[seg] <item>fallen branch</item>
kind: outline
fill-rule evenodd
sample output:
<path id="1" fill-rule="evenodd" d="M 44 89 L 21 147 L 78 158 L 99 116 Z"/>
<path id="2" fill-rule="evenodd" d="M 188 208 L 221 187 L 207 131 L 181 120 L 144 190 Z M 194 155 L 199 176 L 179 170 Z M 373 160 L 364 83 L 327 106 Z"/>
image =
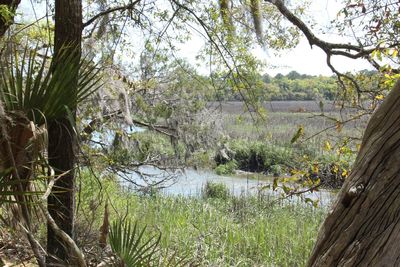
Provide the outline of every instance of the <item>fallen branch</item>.
<path id="1" fill-rule="evenodd" d="M 72 238 L 58 227 L 54 220 L 45 206 L 46 202 L 47 204 L 47 199 L 51 192 L 54 185 L 55 180 L 54 175 L 54 170 L 50 169 L 51 174 L 50 178 L 46 191 L 42 197 L 41 198 L 42 202 L 40 205 L 42 211 L 46 218 L 48 223 L 51 227 L 55 234 L 71 249 L 72 253 L 75 257 L 77 266 L 82 267 L 87 267 L 86 262 L 83 254 Z"/>

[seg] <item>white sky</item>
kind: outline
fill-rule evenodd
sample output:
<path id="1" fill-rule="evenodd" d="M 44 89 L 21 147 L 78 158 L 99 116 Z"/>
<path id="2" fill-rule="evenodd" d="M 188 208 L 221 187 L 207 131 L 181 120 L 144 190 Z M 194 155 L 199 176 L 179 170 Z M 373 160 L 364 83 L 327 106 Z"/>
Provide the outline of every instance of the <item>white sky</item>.
<path id="1" fill-rule="evenodd" d="M 275 56 L 273 51 L 265 51 L 259 48 L 253 50 L 255 55 L 260 59 L 267 64 L 268 67 L 260 71 L 262 74 L 266 72 L 273 76 L 279 73 L 286 74 L 291 71 L 294 70 L 302 74 L 317 75 L 325 75 L 329 76 L 333 74 L 326 62 L 326 55 L 320 48 L 316 47 L 311 48 L 306 38 L 302 36 L 299 45 L 293 49 L 281 52 L 279 56 Z M 335 19 L 340 8 L 339 4 L 340 0 L 310 0 L 311 4 L 309 13 L 321 27 L 329 27 L 331 21 Z M 332 57 L 331 61 L 336 69 L 342 72 L 363 70 L 364 69 L 371 69 L 371 65 L 365 60 L 356 60 L 350 59 L 340 56 Z M 203 44 L 200 38 L 194 36 L 193 39 L 180 47 L 182 56 L 188 59 L 189 62 L 195 62 L 194 57 Z M 345 42 L 345 39 L 336 35 L 328 34 L 319 34 L 316 30 L 314 33 L 323 40 L 334 42 Z"/>
<path id="2" fill-rule="evenodd" d="M 311 48 L 304 36 L 297 47 L 291 50 L 280 52 L 281 56 L 274 56 L 274 51 L 265 51 L 260 48 L 253 50 L 255 55 L 268 65 L 267 69 L 260 70 L 261 74 L 266 72 L 272 75 L 279 73 L 285 74 L 293 70 L 303 74 L 318 75 L 331 75 L 333 74 L 326 64 L 326 57 L 323 51 L 316 47 Z M 314 18 L 318 25 L 329 27 L 331 22 L 336 16 L 339 10 L 340 5 L 337 3 L 341 0 L 310 0 L 311 4 L 308 13 Z M 332 58 L 332 63 L 338 70 L 343 72 L 350 71 L 355 71 L 365 69 L 371 69 L 370 64 L 365 60 L 353 60 L 338 56 Z M 181 50 L 179 54 L 187 59 L 191 63 L 195 63 L 195 56 L 202 46 L 203 42 L 201 38 L 194 36 L 191 41 L 179 46 Z M 314 30 L 316 35 L 325 40 L 335 42 L 344 42 L 344 39 L 335 35 L 328 34 L 320 35 L 315 28 Z M 33 16 L 32 7 L 31 3 L 22 1 L 19 11 L 24 13 L 24 15 Z M 45 11 L 43 3 L 40 5 L 34 4 L 37 13 L 37 17 L 41 17 Z M 199 72 L 207 72 L 201 70 Z"/>
<path id="3" fill-rule="evenodd" d="M 282 53 L 283 55 L 279 57 L 271 56 L 266 55 L 263 51 L 255 51 L 256 55 L 263 59 L 270 67 L 264 70 L 271 75 L 279 73 L 285 74 L 293 70 L 294 70 L 302 74 L 317 75 L 325 75 L 329 76 L 333 74 L 331 70 L 327 65 L 325 53 L 317 47 L 311 48 L 308 42 L 304 37 L 295 49 Z M 357 60 L 346 58 L 342 56 L 332 57 L 331 61 L 334 67 L 341 72 L 356 71 L 366 69 L 371 69 L 371 65 L 365 60 L 361 59 Z"/>
<path id="4" fill-rule="evenodd" d="M 320 48 L 316 47 L 311 48 L 305 37 L 302 38 L 298 46 L 294 49 L 285 53 L 280 57 L 268 56 L 260 50 L 255 53 L 265 60 L 268 64 L 278 66 L 278 69 L 266 69 L 267 72 L 273 75 L 279 73 L 277 72 L 286 73 L 295 70 L 301 73 L 313 75 L 332 75 L 332 72 L 326 63 L 326 55 Z M 310 13 L 313 15 L 316 22 L 323 27 L 327 27 L 331 26 L 331 21 L 335 19 L 341 6 L 338 0 L 311 0 Z M 371 65 L 367 61 L 362 59 L 358 60 L 349 59 L 342 56 L 332 57 L 332 62 L 335 68 L 342 72 L 350 71 L 354 71 L 366 69 L 371 69 Z M 314 33 L 321 39 L 332 42 L 345 42 L 345 39 L 336 35 L 328 34 L 319 34 L 315 31 Z"/>

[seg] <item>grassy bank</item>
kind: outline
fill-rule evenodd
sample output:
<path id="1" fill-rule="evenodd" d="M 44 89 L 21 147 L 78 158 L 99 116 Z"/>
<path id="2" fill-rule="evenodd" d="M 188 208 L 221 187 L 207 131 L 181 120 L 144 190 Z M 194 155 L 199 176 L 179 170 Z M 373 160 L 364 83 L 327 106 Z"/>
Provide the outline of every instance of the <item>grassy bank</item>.
<path id="1" fill-rule="evenodd" d="M 162 251 L 167 251 L 183 257 L 200 266 L 304 266 L 313 246 L 318 228 L 325 215 L 325 210 L 321 208 L 313 208 L 302 203 L 283 204 L 278 202 L 273 204 L 271 198 L 268 194 L 256 196 L 246 196 L 236 197 L 216 194 L 205 196 L 201 198 L 188 198 L 157 195 L 151 197 L 137 195 L 126 191 L 120 187 L 114 178 L 101 178 L 102 186 L 101 190 L 92 175 L 85 175 L 82 180 L 81 201 L 78 216 L 78 228 L 85 233 L 94 233 L 79 241 L 83 244 L 90 244 L 90 236 L 93 240 L 102 221 L 104 206 L 107 199 L 111 213 L 111 221 L 119 217 L 126 217 L 148 227 L 147 235 L 162 232 L 162 238 L 160 244 Z"/>

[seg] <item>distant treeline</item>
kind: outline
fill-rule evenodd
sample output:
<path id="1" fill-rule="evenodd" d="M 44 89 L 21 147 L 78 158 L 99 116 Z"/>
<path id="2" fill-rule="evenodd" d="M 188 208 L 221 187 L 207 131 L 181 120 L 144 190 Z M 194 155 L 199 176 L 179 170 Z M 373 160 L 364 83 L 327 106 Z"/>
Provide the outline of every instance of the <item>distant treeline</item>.
<path id="1" fill-rule="evenodd" d="M 301 74 L 295 71 L 291 71 L 286 75 L 278 74 L 273 77 L 268 74 L 260 75 L 261 83 L 257 83 L 252 90 L 258 100 L 264 101 L 268 101 L 272 100 L 276 101 L 291 100 L 334 100 L 337 92 L 338 86 L 336 76 L 321 76 L 323 75 L 316 76 Z M 234 93 L 230 90 L 218 91 L 216 95 L 216 100 L 241 100 L 242 98 L 239 93 Z M 371 76 L 376 72 L 365 70 L 361 71 L 364 75 Z"/>

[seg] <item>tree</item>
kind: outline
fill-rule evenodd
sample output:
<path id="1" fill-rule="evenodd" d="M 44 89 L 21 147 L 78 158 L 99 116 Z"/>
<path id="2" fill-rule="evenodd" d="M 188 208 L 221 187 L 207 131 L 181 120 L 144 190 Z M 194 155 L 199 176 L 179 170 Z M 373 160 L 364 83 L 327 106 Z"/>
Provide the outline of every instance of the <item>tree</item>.
<path id="1" fill-rule="evenodd" d="M 364 135 L 362 144 L 351 174 L 346 181 L 337 198 L 335 205 L 322 226 L 308 266 L 397 266 L 399 262 L 397 246 L 400 238 L 397 232 L 400 217 L 398 211 L 400 207 L 399 194 L 399 173 L 400 169 L 397 160 L 400 155 L 400 138 L 399 134 L 400 126 L 398 119 L 400 115 L 398 107 L 400 84 L 399 82 L 371 118 Z"/>
<path id="2" fill-rule="evenodd" d="M 48 151 L 49 165 L 54 169 L 55 174 L 58 178 L 54 185 L 54 192 L 48 197 L 48 209 L 56 224 L 67 234 L 73 238 L 74 236 L 75 188 L 75 179 L 76 147 L 77 143 L 74 125 L 76 110 L 76 106 L 72 106 L 70 111 L 66 110 L 64 115 L 60 118 L 50 121 L 48 127 Z M 54 43 L 55 63 L 52 67 L 56 69 L 62 64 L 64 64 L 65 56 L 72 54 L 74 55 L 74 64 L 78 65 L 80 61 L 81 57 L 82 19 L 82 2 L 79 0 L 70 1 L 64 0 L 55 0 L 55 30 Z M 50 266 L 62 262 L 66 263 L 71 262 L 70 255 L 68 246 L 54 233 L 54 229 L 49 223 L 48 227 L 47 242 L 47 254 L 48 252 L 47 265 Z M 76 68 L 75 73 L 71 73 L 74 77 L 69 85 L 70 89 L 70 94 L 77 95 L 78 77 L 79 68 Z"/>
<path id="3" fill-rule="evenodd" d="M 20 0 L 1 0 L 0 3 L 0 37 L 4 35 L 6 31 L 13 22 L 14 15 L 17 8 L 20 3 Z"/>
<path id="4" fill-rule="evenodd" d="M 291 80 L 300 79 L 301 77 L 301 76 L 298 72 L 294 71 L 289 72 L 286 76 L 287 78 Z"/>
<path id="5" fill-rule="evenodd" d="M 397 162 L 400 155 L 400 125 L 399 120 L 400 112 L 398 108 L 400 83 L 398 82 L 372 116 L 363 137 L 362 145 L 351 173 L 342 188 L 332 210 L 321 227 L 315 247 L 307 266 L 396 266 L 400 264 L 397 245 L 400 240 L 398 232 L 400 225 L 400 215 L 398 211 L 400 207 L 400 181 L 399 176 L 400 166 Z M 343 11 L 351 26 L 358 19 L 372 18 L 372 24 L 364 25 L 367 32 L 366 38 L 357 37 L 357 45 L 326 42 L 316 37 L 305 24 L 286 7 L 283 1 L 277 0 L 266 1 L 276 6 L 285 17 L 302 31 L 311 45 L 321 48 L 327 54 L 327 61 L 333 72 L 338 75 L 339 80 L 344 87 L 347 81 L 359 91 L 363 90 L 350 75 L 340 73 L 331 65 L 331 57 L 335 55 L 341 55 L 351 58 L 366 58 L 379 70 L 388 72 L 396 77 L 397 70 L 388 65 L 381 66 L 374 58 L 374 54 L 384 54 L 390 57 L 391 53 L 386 51 L 398 51 L 398 27 L 393 26 L 398 23 L 395 18 L 399 4 L 388 1 L 359 1 L 355 4 L 349 1 Z M 386 43 L 382 46 L 383 39 Z"/>

